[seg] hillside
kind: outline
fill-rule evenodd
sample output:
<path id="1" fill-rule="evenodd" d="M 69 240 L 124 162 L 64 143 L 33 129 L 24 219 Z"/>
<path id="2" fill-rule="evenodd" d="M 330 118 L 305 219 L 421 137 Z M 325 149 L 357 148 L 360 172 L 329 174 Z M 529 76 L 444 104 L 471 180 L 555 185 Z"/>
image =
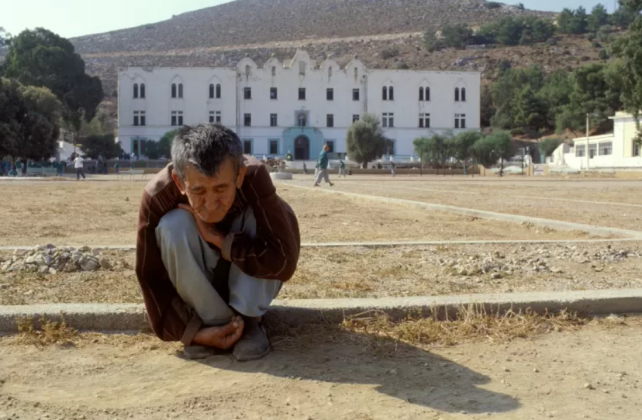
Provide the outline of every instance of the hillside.
<path id="1" fill-rule="evenodd" d="M 446 23 L 457 23 L 480 24 L 508 15 L 543 15 L 541 12 L 522 10 L 514 6 L 491 8 L 484 0 L 237 0 L 232 2 L 175 16 L 168 20 L 133 28 L 77 38 L 72 40 L 81 54 L 94 53 L 160 51 L 180 49 L 252 44 L 257 42 L 307 40 L 332 37 L 336 38 L 424 31 L 429 28 L 437 28 Z"/>

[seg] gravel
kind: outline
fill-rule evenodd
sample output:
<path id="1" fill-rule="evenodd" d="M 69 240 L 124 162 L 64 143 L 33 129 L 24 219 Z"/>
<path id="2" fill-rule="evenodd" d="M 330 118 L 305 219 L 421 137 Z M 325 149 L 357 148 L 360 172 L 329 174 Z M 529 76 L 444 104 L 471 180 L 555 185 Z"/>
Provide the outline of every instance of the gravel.
<path id="1" fill-rule="evenodd" d="M 65 247 L 57 247 L 53 245 L 39 245 L 29 250 L 16 250 L 10 258 L 0 256 L 0 272 L 4 273 L 27 272 L 25 273 L 54 274 L 61 272 L 69 273 L 81 271 L 88 272 L 102 270 L 110 270 L 114 267 L 114 263 L 107 258 L 101 256 L 101 250 L 96 248 L 92 248 L 85 246 L 81 248 Z"/>

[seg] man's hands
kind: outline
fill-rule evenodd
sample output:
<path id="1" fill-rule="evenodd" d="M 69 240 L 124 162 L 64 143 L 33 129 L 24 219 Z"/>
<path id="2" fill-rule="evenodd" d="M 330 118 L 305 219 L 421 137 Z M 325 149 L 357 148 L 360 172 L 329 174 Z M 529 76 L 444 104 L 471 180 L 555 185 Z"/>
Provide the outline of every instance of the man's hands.
<path id="1" fill-rule="evenodd" d="M 198 331 L 193 340 L 194 344 L 223 349 L 228 349 L 234 345 L 241 337 L 244 326 L 244 322 L 241 316 L 236 316 L 226 325 L 218 327 L 207 327 Z"/>
<path id="2" fill-rule="evenodd" d="M 203 238 L 207 242 L 215 246 L 220 249 L 223 247 L 224 235 L 216 231 L 212 225 L 202 220 L 191 206 L 186 204 L 179 204 L 178 207 L 182 209 L 190 212 L 193 216 L 197 224 L 200 233 Z"/>

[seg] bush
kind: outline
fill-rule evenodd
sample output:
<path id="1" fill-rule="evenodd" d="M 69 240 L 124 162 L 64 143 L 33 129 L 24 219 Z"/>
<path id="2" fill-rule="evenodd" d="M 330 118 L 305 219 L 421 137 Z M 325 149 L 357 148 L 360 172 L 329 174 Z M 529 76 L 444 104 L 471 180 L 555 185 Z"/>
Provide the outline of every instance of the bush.
<path id="1" fill-rule="evenodd" d="M 593 41 L 592 44 L 593 48 L 597 49 L 602 48 L 602 45 L 597 41 Z"/>
<path id="2" fill-rule="evenodd" d="M 599 41 L 604 42 L 606 43 L 610 41 L 611 37 L 611 33 L 613 32 L 613 27 L 609 25 L 602 25 L 597 32 L 596 37 Z"/>
<path id="3" fill-rule="evenodd" d="M 610 57 L 610 55 L 607 50 L 603 49 L 599 51 L 599 59 L 605 61 L 609 59 Z"/>
<path id="4" fill-rule="evenodd" d="M 525 10 L 525 7 L 523 3 L 519 3 L 517 6 L 517 8 L 521 10 Z"/>
<path id="5" fill-rule="evenodd" d="M 514 136 L 520 135 L 524 135 L 525 133 L 523 128 L 515 128 L 510 131 L 510 134 Z"/>
<path id="6" fill-rule="evenodd" d="M 488 2 L 485 4 L 486 8 L 491 9 L 495 9 L 500 8 L 503 6 L 502 3 L 496 2 L 490 1 L 492 2 Z"/>
<path id="7" fill-rule="evenodd" d="M 404 62 L 399 62 L 398 64 L 397 62 L 396 68 L 400 70 L 405 70 L 410 69 L 409 65 Z"/>
<path id="8" fill-rule="evenodd" d="M 587 35 L 587 40 L 592 41 L 594 41 L 596 37 L 597 36 L 593 33 L 591 33 Z"/>
<path id="9" fill-rule="evenodd" d="M 386 59 L 388 59 L 396 57 L 399 55 L 399 51 L 397 47 L 393 47 L 382 50 L 380 54 L 381 58 Z"/>
<path id="10" fill-rule="evenodd" d="M 436 34 L 433 30 L 429 30 L 424 33 L 424 45 L 426 49 L 430 52 L 438 51 L 444 48 L 443 42 Z"/>

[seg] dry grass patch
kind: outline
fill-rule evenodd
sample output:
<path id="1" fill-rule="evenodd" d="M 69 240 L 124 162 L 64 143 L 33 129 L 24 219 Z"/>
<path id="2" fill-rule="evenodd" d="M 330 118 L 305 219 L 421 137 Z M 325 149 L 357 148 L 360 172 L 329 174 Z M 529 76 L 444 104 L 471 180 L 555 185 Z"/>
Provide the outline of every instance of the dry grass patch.
<path id="1" fill-rule="evenodd" d="M 47 320 L 46 318 L 42 317 L 39 322 L 39 327 L 35 325 L 33 318 L 18 318 L 17 323 L 19 333 L 12 342 L 16 344 L 41 346 L 52 345 L 66 345 L 73 344 L 73 339 L 77 337 L 78 333 L 75 329 L 67 326 L 63 315 L 60 322 Z"/>
<path id="2" fill-rule="evenodd" d="M 602 318 L 587 317 L 568 311 L 552 313 L 538 314 L 530 310 L 521 312 L 509 311 L 502 313 L 492 313 L 477 305 L 457 307 L 455 317 L 445 318 L 434 310 L 429 317 L 424 317 L 419 314 L 409 314 L 401 320 L 393 320 L 386 312 L 374 311 L 346 317 L 341 324 L 325 323 L 292 327 L 277 323 L 269 324 L 272 344 L 278 349 L 289 350 L 303 348 L 320 342 L 352 342 L 363 346 L 365 351 L 381 357 L 391 357 L 397 354 L 418 349 L 439 346 L 453 346 L 464 343 L 485 341 L 497 344 L 502 344 L 518 339 L 531 339 L 547 334 L 574 331 L 587 326 L 609 327 L 625 327 L 629 325 L 628 318 L 613 316 Z M 632 321 L 639 324 L 640 320 Z"/>

